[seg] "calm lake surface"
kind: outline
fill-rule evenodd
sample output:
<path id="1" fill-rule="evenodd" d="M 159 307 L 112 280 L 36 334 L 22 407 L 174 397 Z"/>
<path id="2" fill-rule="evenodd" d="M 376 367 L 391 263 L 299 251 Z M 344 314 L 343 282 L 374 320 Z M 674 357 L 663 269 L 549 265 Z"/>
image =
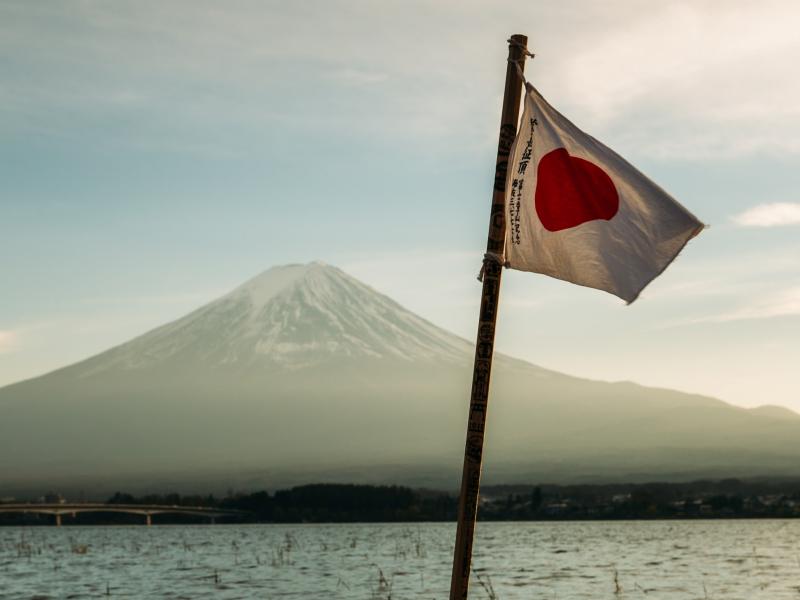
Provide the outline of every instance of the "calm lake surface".
<path id="1" fill-rule="evenodd" d="M 0 528 L 0 598 L 95 598 L 99 597 L 166 598 L 439 599 L 447 598 L 455 526 L 448 524 L 257 525 Z M 688 599 L 739 600 L 800 598 L 800 521 L 768 520 L 730 521 L 588 522 L 540 523 L 479 523 L 473 567 L 481 579 L 473 578 L 470 598 L 481 599 Z"/>

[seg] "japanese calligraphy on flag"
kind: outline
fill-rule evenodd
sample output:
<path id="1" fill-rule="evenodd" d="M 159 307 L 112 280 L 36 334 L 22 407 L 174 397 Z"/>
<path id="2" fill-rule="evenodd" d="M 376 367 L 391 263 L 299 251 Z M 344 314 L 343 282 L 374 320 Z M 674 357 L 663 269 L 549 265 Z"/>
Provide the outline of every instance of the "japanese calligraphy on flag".
<path id="1" fill-rule="evenodd" d="M 540 273 L 577 284 L 606 291 L 632 303 L 649 283 L 669 265 L 689 240 L 701 231 L 704 225 L 678 202 L 612 150 L 579 129 L 549 105 L 532 85 L 527 84 L 523 115 L 512 152 L 506 188 L 506 233 L 505 258 L 507 266 L 513 269 Z"/>

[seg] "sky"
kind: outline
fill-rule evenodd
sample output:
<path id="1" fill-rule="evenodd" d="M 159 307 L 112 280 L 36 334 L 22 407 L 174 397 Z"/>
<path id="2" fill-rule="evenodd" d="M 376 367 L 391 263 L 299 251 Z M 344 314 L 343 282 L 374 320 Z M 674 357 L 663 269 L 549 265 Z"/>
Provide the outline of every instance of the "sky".
<path id="1" fill-rule="evenodd" d="M 800 4 L 793 0 L 575 1 L 556 3 L 455 0 L 386 2 L 335 0 L 314 2 L 228 1 L 0 1 L 0 362 L 0 386 L 40 374 L 109 348 L 190 311 L 273 265 L 320 260 L 336 265 L 433 322 L 472 340 L 481 287 L 476 278 L 485 244 L 509 34 L 525 33 L 536 56 L 526 67 L 527 77 L 552 104 L 580 127 L 617 150 L 710 226 L 631 307 L 607 294 L 532 274 L 509 271 L 504 276 L 497 349 L 558 371 L 603 380 L 624 380 L 706 394 L 743 406 L 778 404 L 800 409 L 800 79 L 795 76 L 800 59 Z"/>

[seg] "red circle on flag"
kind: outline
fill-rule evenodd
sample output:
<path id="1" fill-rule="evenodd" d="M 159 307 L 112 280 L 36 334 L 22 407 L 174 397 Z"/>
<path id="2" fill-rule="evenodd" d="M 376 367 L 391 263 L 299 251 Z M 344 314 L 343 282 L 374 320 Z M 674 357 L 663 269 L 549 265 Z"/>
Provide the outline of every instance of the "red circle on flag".
<path id="1" fill-rule="evenodd" d="M 538 163 L 535 197 L 535 208 L 542 225 L 549 231 L 553 232 L 572 228 L 589 221 L 600 219 L 609 220 L 615 216 L 619 209 L 619 196 L 613 181 L 604 170 L 587 160 L 569 155 L 565 148 L 558 148 L 544 155 Z"/>

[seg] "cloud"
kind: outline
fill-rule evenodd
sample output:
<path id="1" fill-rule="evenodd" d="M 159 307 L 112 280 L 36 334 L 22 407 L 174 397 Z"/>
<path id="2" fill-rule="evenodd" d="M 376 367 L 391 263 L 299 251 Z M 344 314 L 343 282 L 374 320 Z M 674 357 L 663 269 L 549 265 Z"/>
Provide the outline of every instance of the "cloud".
<path id="1" fill-rule="evenodd" d="M 763 299 L 749 306 L 745 306 L 719 314 L 706 316 L 683 321 L 675 324 L 683 325 L 705 323 L 723 323 L 747 320 L 767 319 L 771 318 L 796 316 L 800 315 L 800 287 L 795 287 L 769 295 Z"/>
<path id="2" fill-rule="evenodd" d="M 721 3 L 702 1 L 662 3 L 647 13 L 623 17 L 620 3 L 617 23 L 583 41 L 571 39 L 573 51 L 566 56 L 559 72 L 551 74 L 554 91 L 576 107 L 579 124 L 599 121 L 606 132 L 635 151 L 665 158 L 690 159 L 732 158 L 765 152 L 799 152 L 800 110 L 795 100 L 800 92 L 800 80 L 789 80 L 782 74 L 800 55 L 800 39 L 789 31 L 800 16 L 800 5 L 782 0 L 766 0 L 758 5 L 737 0 Z"/>
<path id="3" fill-rule="evenodd" d="M 5 353 L 11 352 L 15 347 L 18 341 L 18 335 L 16 332 L 8 330 L 0 330 L 0 354 Z"/>
<path id="4" fill-rule="evenodd" d="M 736 252 L 734 260 L 727 252 L 696 253 L 691 260 L 678 260 L 668 269 L 669 277 L 658 278 L 642 293 L 646 299 L 670 303 L 691 300 L 694 304 L 698 299 L 715 297 L 722 302 L 750 301 L 763 297 L 766 289 L 780 281 L 797 281 L 800 277 L 800 265 L 795 257 L 800 253 L 800 243 L 794 240 L 788 243 L 743 246 Z M 714 232 L 722 232 L 722 228 L 714 228 Z M 716 240 L 709 240 L 713 245 Z"/>
<path id="5" fill-rule="evenodd" d="M 79 8 L 11 2 L 0 9 L 0 46 L 9 56 L 0 97 L 0 112 L 8 113 L 2 127 L 78 135 L 95 124 L 102 137 L 150 147 L 161 143 L 188 150 L 218 148 L 235 153 L 243 139 L 273 139 L 279 127 L 317 131 L 321 127 L 402 141 L 420 148 L 491 148 L 495 141 L 505 56 L 504 39 L 511 29 L 528 32 L 537 58 L 528 65 L 529 76 L 553 102 L 583 126 L 624 150 L 664 158 L 725 158 L 764 153 L 800 153 L 800 79 L 788 76 L 800 59 L 800 41 L 794 27 L 800 17 L 800 4 L 792 0 L 746 1 L 681 0 L 657 5 L 630 0 L 595 3 L 587 0 L 551 5 L 444 0 L 438 2 L 366 3 L 355 0 L 317 3 L 311 14 L 303 3 L 237 3 L 223 7 L 209 0 L 168 3 L 146 0 L 134 3 L 79 3 Z M 109 130 L 130 123 L 137 124 L 111 137 Z M 408 44 L 408 31 L 414 31 L 414 44 Z"/>
<path id="6" fill-rule="evenodd" d="M 757 206 L 747 210 L 733 217 L 733 221 L 740 226 L 749 227 L 770 227 L 800 224 L 800 203 L 769 203 Z"/>

